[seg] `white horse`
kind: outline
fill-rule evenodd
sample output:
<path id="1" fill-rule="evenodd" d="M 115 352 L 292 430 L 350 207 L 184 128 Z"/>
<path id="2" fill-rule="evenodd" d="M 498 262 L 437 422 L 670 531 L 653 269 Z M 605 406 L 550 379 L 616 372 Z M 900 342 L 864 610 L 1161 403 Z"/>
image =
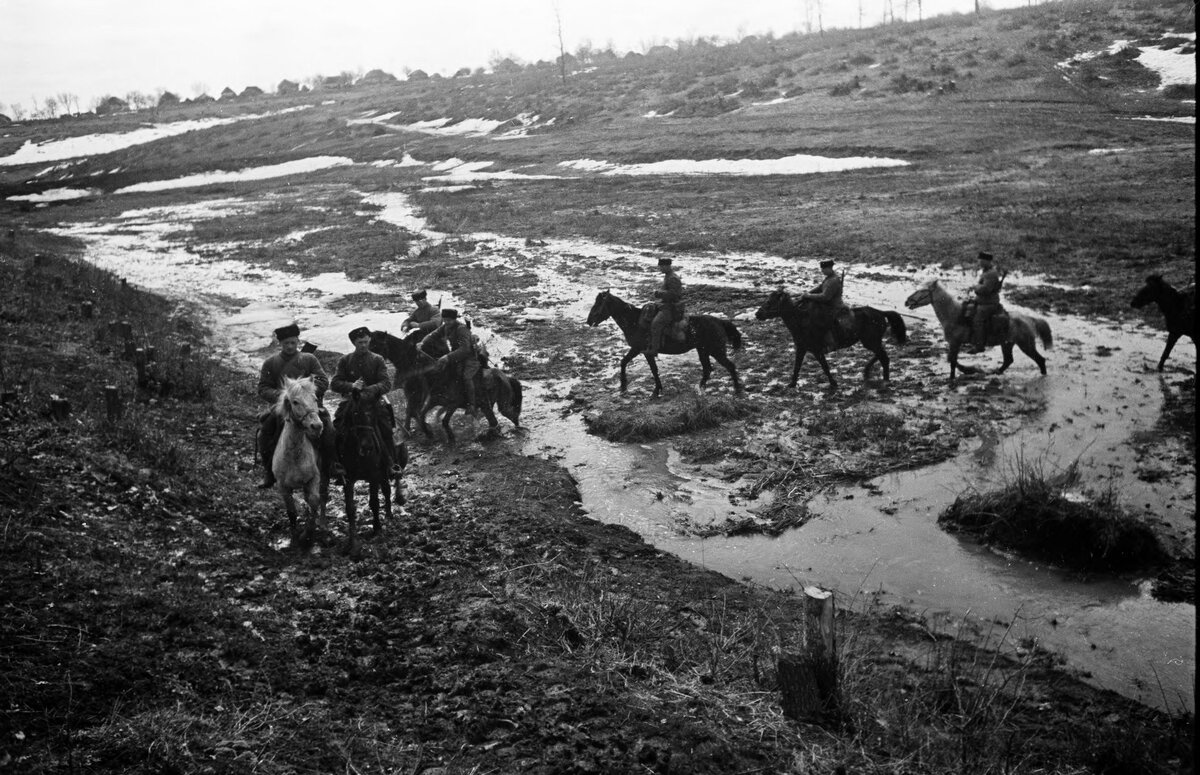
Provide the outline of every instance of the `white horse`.
<path id="1" fill-rule="evenodd" d="M 325 427 L 320 416 L 315 384 L 309 376 L 298 380 L 285 377 L 283 390 L 273 410 L 283 418 L 283 428 L 272 459 L 272 470 L 288 516 L 293 543 L 296 539 L 297 511 L 293 496 L 293 491 L 302 490 L 307 507 L 308 522 L 300 545 L 310 546 L 313 541 L 317 516 L 323 517 L 324 500 L 321 496 L 322 475 L 317 443 Z"/>
<path id="2" fill-rule="evenodd" d="M 957 368 L 964 373 L 975 373 L 981 370 L 976 367 L 963 365 L 958 362 L 958 354 L 963 344 L 969 341 L 971 336 L 971 324 L 962 318 L 963 304 L 957 300 L 934 279 L 925 284 L 906 299 L 905 306 L 912 309 L 931 304 L 943 329 L 946 340 L 949 346 L 950 380 L 954 381 Z M 987 347 L 1001 345 L 1004 361 L 996 373 L 1003 373 L 1013 362 L 1013 344 L 1037 363 L 1042 375 L 1047 373 L 1045 358 L 1038 352 L 1036 344 L 1039 338 L 1044 348 L 1052 348 L 1052 334 L 1047 322 L 1038 317 L 1007 312 L 1008 324 L 1006 329 L 1000 331 L 990 330 L 987 335 Z"/>

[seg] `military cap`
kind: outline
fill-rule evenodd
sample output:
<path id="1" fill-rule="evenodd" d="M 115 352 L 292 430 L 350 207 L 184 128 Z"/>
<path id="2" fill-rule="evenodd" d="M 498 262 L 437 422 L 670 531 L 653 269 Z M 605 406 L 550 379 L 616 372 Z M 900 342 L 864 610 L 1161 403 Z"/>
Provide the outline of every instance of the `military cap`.
<path id="1" fill-rule="evenodd" d="M 663 257 L 658 259 L 658 266 L 662 267 L 663 266 L 672 266 L 672 259 L 668 257 Z"/>
<path id="2" fill-rule="evenodd" d="M 444 308 L 440 313 L 442 318 L 449 319 L 458 319 L 458 314 L 457 310 L 450 308 Z"/>
<path id="3" fill-rule="evenodd" d="M 370 337 L 370 329 L 364 326 L 355 328 L 349 332 L 349 339 L 353 342 L 357 339 L 363 336 Z"/>
<path id="4" fill-rule="evenodd" d="M 300 336 L 300 329 L 298 325 L 294 323 L 274 329 L 274 334 L 277 340 L 281 342 L 286 339 Z"/>
<path id="5" fill-rule="evenodd" d="M 427 292 L 425 289 L 421 289 L 412 292 L 411 297 L 414 300 L 424 300 L 427 296 Z"/>
<path id="6" fill-rule="evenodd" d="M 819 266 L 822 268 L 828 267 L 832 267 L 835 263 L 833 259 L 826 259 L 819 262 Z"/>
<path id="7" fill-rule="evenodd" d="M 993 261 L 994 259 L 993 255 L 988 252 L 984 252 L 980 251 L 978 255 L 978 261 Z"/>

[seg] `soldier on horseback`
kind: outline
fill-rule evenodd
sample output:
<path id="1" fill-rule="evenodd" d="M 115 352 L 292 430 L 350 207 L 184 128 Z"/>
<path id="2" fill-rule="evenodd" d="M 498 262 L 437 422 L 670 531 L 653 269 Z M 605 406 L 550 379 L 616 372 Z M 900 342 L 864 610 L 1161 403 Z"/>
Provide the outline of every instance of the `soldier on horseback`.
<path id="1" fill-rule="evenodd" d="M 1003 278 L 994 266 L 994 257 L 989 252 L 979 252 L 978 257 L 980 265 L 980 275 L 975 285 L 971 289 L 975 299 L 964 306 L 964 313 L 971 317 L 972 339 L 968 352 L 974 354 L 982 353 L 986 349 L 988 328 L 993 318 L 1001 312 L 1000 294 Z"/>
<path id="2" fill-rule="evenodd" d="M 443 344 L 450 352 L 438 359 L 439 368 L 454 368 L 454 377 L 460 381 L 465 398 L 467 413 L 473 418 L 477 418 L 476 401 L 476 378 L 480 373 L 480 361 L 476 348 L 476 343 L 469 327 L 460 323 L 457 310 L 448 308 L 441 311 L 441 325 L 421 340 L 419 347 L 424 350 L 429 346 Z"/>
<path id="3" fill-rule="evenodd" d="M 830 349 L 835 349 L 838 341 L 847 335 L 853 334 L 854 325 L 852 312 L 843 302 L 843 278 L 835 272 L 833 259 L 825 259 L 818 263 L 824 276 L 821 282 L 810 291 L 800 295 L 801 300 L 809 302 L 812 306 L 814 314 L 813 323 L 826 331 Z"/>
<path id="4" fill-rule="evenodd" d="M 434 330 L 439 325 L 437 309 L 427 301 L 427 291 L 422 288 L 410 294 L 416 305 L 414 311 L 405 319 L 401 325 L 402 332 L 406 332 L 413 328 L 418 328 L 426 332 Z"/>
<path id="5" fill-rule="evenodd" d="M 384 358 L 370 350 L 371 332 L 367 327 L 357 327 L 348 334 L 355 350 L 340 357 L 331 385 L 332 389 L 344 395 L 375 402 L 375 419 L 385 453 L 389 459 L 389 468 L 398 458 L 393 440 L 393 430 L 395 426 L 394 408 L 386 396 L 392 387 Z M 333 423 L 340 439 L 345 438 L 344 425 L 349 403 L 344 401 L 338 406 Z"/>
<path id="6" fill-rule="evenodd" d="M 273 330 L 281 351 L 269 358 L 262 364 L 257 392 L 260 398 L 273 407 L 282 392 L 283 381 L 286 376 L 295 379 L 312 377 L 317 389 L 317 398 L 319 403 L 329 386 L 329 380 L 320 362 L 314 354 L 300 351 L 300 328 L 294 323 Z M 283 427 L 282 419 L 269 407 L 259 416 L 260 426 L 257 441 L 258 452 L 264 468 L 263 479 L 258 486 L 261 490 L 273 487 L 276 482 L 272 467 L 272 458 Z M 322 466 L 326 468 L 335 458 L 334 430 L 328 411 L 322 406 L 318 412 L 325 427 L 320 440 Z"/>
<path id="7" fill-rule="evenodd" d="M 671 258 L 663 257 L 658 260 L 657 267 L 663 274 L 662 288 L 654 292 L 654 296 L 659 300 L 658 309 L 651 322 L 649 344 L 645 351 L 646 357 L 655 357 L 662 348 L 663 339 L 669 327 L 683 320 L 685 311 L 683 300 L 683 287 L 680 279 L 673 269 Z"/>

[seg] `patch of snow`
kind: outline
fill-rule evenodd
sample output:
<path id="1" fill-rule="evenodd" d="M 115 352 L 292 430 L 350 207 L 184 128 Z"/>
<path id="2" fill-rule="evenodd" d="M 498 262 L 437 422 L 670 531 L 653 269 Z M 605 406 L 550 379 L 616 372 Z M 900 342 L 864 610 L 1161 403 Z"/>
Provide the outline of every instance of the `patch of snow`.
<path id="1" fill-rule="evenodd" d="M 333 167 L 350 165 L 354 163 L 351 159 L 343 157 L 320 156 L 277 164 L 246 168 L 235 172 L 215 171 L 168 180 L 143 182 L 118 189 L 112 193 L 149 192 L 209 185 L 220 183 L 232 183 L 273 178 L 316 171 Z"/>
<path id="2" fill-rule="evenodd" d="M 356 119 L 350 119 L 345 122 L 349 125 L 372 124 L 377 124 L 386 123 L 396 116 L 400 115 L 401 111 L 396 111 L 371 117 L 367 117 Z"/>
<path id="3" fill-rule="evenodd" d="M 1156 116 L 1143 116 L 1141 117 L 1134 117 L 1130 120 L 1143 121 L 1152 121 L 1191 124 L 1196 124 L 1196 116 L 1154 117 Z"/>
<path id="4" fill-rule="evenodd" d="M 1099 148 L 1087 151 L 1089 155 L 1111 155 L 1127 151 L 1129 149 L 1123 148 Z"/>
<path id="5" fill-rule="evenodd" d="M 0 157 L 0 166 L 8 166 L 39 162 L 58 161 L 108 153 L 126 148 L 193 131 L 300 110 L 309 106 L 301 106 L 271 113 L 224 118 L 197 119 L 163 124 L 149 124 L 143 128 L 121 133 L 85 135 L 37 144 L 28 141 L 14 153 L 6 157 Z"/>
<path id="6" fill-rule="evenodd" d="M 50 202 L 61 201 L 98 196 L 101 192 L 95 189 L 81 189 L 62 188 L 52 189 L 35 194 L 19 195 L 7 197 L 8 201 Z"/>
<path id="7" fill-rule="evenodd" d="M 901 160 L 875 157 L 858 157 L 836 158 L 805 155 L 794 155 L 775 159 L 723 159 L 693 160 L 681 159 L 629 165 L 611 165 L 604 170 L 598 166 L 607 163 L 588 160 L 561 162 L 559 166 L 565 166 L 598 171 L 605 175 L 643 176 L 648 175 L 732 175 L 739 176 L 794 175 L 841 171 L 866 168 L 908 166 L 909 162 Z"/>

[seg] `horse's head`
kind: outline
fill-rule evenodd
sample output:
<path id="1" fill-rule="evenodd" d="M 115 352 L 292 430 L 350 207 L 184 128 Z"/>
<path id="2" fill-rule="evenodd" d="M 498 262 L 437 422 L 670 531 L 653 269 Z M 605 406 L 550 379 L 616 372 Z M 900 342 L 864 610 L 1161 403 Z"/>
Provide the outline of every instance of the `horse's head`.
<path id="1" fill-rule="evenodd" d="M 1131 301 L 1131 307 L 1136 308 L 1140 308 L 1157 300 L 1161 296 L 1165 283 L 1161 275 L 1157 274 L 1153 274 L 1146 278 L 1146 283 L 1137 293 Z"/>
<path id="2" fill-rule="evenodd" d="M 755 318 L 760 321 L 782 316 L 785 300 L 791 299 L 783 287 L 772 292 L 763 305 L 755 312 Z"/>
<path id="3" fill-rule="evenodd" d="M 905 306 L 910 309 L 915 309 L 924 306 L 933 304 L 935 288 L 939 287 L 936 278 L 926 283 L 916 291 L 909 295 L 905 301 Z"/>
<path id="4" fill-rule="evenodd" d="M 608 306 L 612 296 L 610 290 L 606 289 L 598 293 L 595 301 L 589 313 L 586 321 L 589 326 L 596 326 L 608 318 L 611 314 Z"/>
<path id="5" fill-rule="evenodd" d="M 389 350 L 389 340 L 394 339 L 388 332 L 380 330 L 371 331 L 369 348 L 372 352 L 388 358 Z"/>
<path id="6" fill-rule="evenodd" d="M 358 394 L 352 394 L 347 400 L 347 408 L 345 428 L 349 439 L 360 458 L 376 455 L 380 453 L 377 425 L 378 400 L 367 399 Z"/>
<path id="7" fill-rule="evenodd" d="M 319 413 L 319 404 L 316 393 L 316 386 L 311 376 L 299 379 L 285 378 L 283 390 L 278 401 L 278 408 L 284 420 L 299 425 L 310 438 L 316 439 L 321 435 L 324 425 Z"/>

